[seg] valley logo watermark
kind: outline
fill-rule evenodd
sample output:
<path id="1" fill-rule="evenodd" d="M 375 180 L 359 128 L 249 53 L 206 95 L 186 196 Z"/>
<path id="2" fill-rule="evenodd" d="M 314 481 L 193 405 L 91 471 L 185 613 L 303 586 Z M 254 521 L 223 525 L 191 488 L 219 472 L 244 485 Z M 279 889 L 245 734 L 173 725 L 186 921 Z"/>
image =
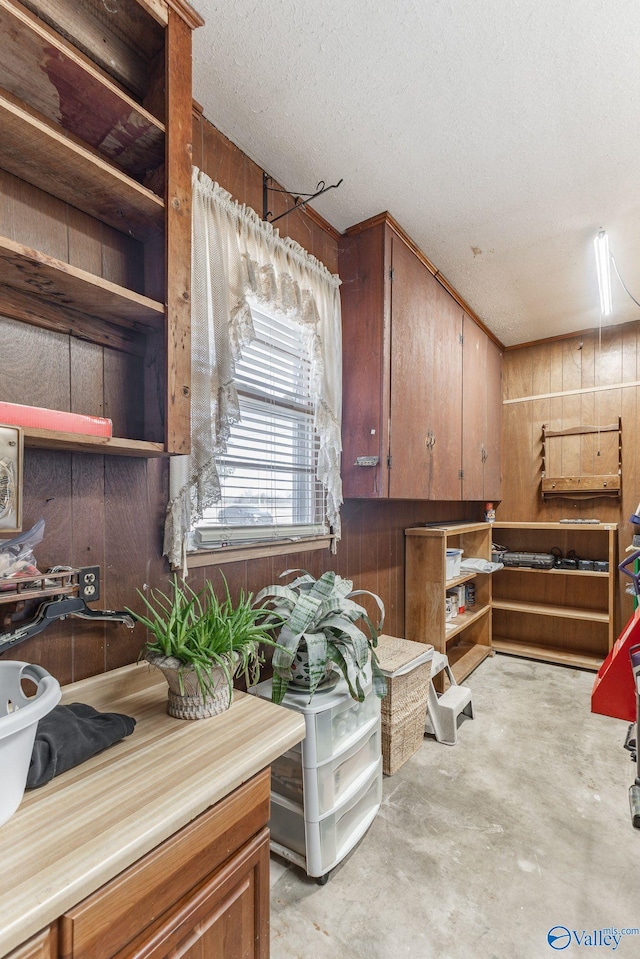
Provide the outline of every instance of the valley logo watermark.
<path id="1" fill-rule="evenodd" d="M 608 927 L 592 930 L 569 930 L 566 926 L 558 925 L 551 928 L 547 934 L 547 941 L 550 947 L 556 951 L 566 950 L 571 945 L 590 947 L 606 947 L 615 952 L 624 936 L 640 936 L 640 928 L 632 927 L 619 929 L 615 927 Z"/>

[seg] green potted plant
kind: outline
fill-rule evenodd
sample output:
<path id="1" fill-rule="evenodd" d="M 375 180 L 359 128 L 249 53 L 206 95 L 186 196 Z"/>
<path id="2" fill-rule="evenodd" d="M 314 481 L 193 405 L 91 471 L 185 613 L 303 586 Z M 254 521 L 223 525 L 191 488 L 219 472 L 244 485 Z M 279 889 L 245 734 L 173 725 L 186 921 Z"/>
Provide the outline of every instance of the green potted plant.
<path id="1" fill-rule="evenodd" d="M 386 693 L 386 681 L 379 668 L 375 650 L 384 619 L 384 605 L 377 595 L 366 590 L 353 590 L 353 583 L 330 570 L 317 579 L 304 570 L 286 570 L 279 578 L 300 573 L 289 585 L 274 584 L 263 589 L 256 595 L 256 604 L 266 600 L 282 624 L 272 662 L 273 671 L 272 700 L 277 703 L 281 702 L 290 683 L 309 690 L 310 697 L 327 680 L 334 666 L 346 681 L 351 696 L 358 701 L 364 700 L 363 683 L 366 679 L 365 669 L 370 664 L 374 691 L 381 699 Z M 377 604 L 380 615 L 378 624 L 374 625 L 365 608 L 354 601 L 354 596 L 371 596 Z"/>
<path id="2" fill-rule="evenodd" d="M 219 601 L 210 580 L 198 594 L 185 583 L 179 586 L 177 576 L 173 578 L 169 595 L 159 590 L 150 590 L 149 597 L 137 590 L 146 607 L 146 614 L 128 610 L 138 621 L 146 626 L 150 634 L 139 656 L 162 670 L 169 684 L 167 712 L 174 717 L 188 719 L 206 718 L 226 710 L 231 705 L 234 676 L 244 673 L 248 687 L 258 682 L 262 661 L 261 644 L 276 646 L 271 631 L 279 625 L 279 619 L 273 612 L 255 605 L 252 594 L 241 591 L 237 602 L 233 604 L 225 577 L 221 573 L 226 594 L 224 600 Z"/>

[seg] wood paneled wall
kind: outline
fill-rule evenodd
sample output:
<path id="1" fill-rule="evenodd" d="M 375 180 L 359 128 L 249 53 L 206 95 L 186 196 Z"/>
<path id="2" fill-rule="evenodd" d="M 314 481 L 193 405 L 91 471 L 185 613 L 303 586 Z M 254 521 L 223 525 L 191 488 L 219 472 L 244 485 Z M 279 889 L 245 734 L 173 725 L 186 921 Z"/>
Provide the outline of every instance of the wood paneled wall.
<path id="1" fill-rule="evenodd" d="M 556 341 L 550 341 L 505 352 L 504 360 L 503 447 L 506 451 L 503 472 L 503 499 L 497 511 L 497 520 L 546 522 L 568 517 L 594 518 L 619 524 L 618 542 L 621 561 L 632 539 L 633 529 L 628 520 L 640 500 L 638 465 L 640 361 L 640 322 L 604 329 L 600 337 L 597 330 Z M 554 431 L 579 426 L 604 426 L 616 423 L 619 416 L 622 422 L 622 497 L 581 500 L 565 497 L 542 500 L 540 489 L 542 454 L 541 435 L 542 423 Z M 620 576 L 618 587 L 619 622 L 624 623 L 632 611 L 632 600 L 625 590 L 628 580 Z M 601 447 L 610 442 L 611 436 L 601 435 Z M 579 448 L 573 447 L 578 471 Z M 563 472 L 572 471 L 571 463 L 564 463 Z M 598 456 L 595 442 L 592 456 Z"/>
<path id="2" fill-rule="evenodd" d="M 58 564 L 100 565 L 102 572 L 102 609 L 142 608 L 135 589 L 144 585 L 165 588 L 171 571 L 162 555 L 164 513 L 168 497 L 168 461 L 33 450 L 25 451 L 24 529 L 43 517 L 46 522 L 45 540 L 35 551 L 42 569 Z M 129 356 L 0 317 L 0 397 L 12 401 L 112 416 L 116 433 L 135 435 L 136 425 L 122 420 L 135 410 L 141 376 Z M 383 597 L 387 614 L 385 630 L 394 635 L 404 634 L 404 528 L 426 521 L 481 518 L 480 505 L 347 501 L 343 510 L 343 537 L 336 555 L 321 551 L 234 563 L 221 567 L 234 595 L 242 588 L 254 592 L 273 582 L 284 569 L 304 567 L 316 575 L 330 568 Z M 95 222 L 15 179 L 0 173 L 0 229 L 6 234 L 82 266 L 82 256 L 99 257 L 106 275 L 116 282 L 127 282 L 121 272 L 131 255 L 121 256 L 122 235 L 96 227 Z M 41 663 L 64 684 L 135 661 L 145 637 L 139 625 L 131 632 L 121 625 L 90 623 L 72 619 L 56 624 L 1 656 Z M 193 115 L 194 162 L 236 198 L 262 212 L 262 169 L 197 113 Z M 289 235 L 333 271 L 337 272 L 337 233 L 312 214 L 296 210 L 278 224 L 282 235 Z M 202 585 L 206 576 L 221 584 L 217 567 L 194 571 L 189 580 L 195 589 Z M 271 208 L 275 216 L 294 203 L 289 196 L 274 193 Z M 29 204 L 22 204 L 23 191 L 30 191 Z"/>

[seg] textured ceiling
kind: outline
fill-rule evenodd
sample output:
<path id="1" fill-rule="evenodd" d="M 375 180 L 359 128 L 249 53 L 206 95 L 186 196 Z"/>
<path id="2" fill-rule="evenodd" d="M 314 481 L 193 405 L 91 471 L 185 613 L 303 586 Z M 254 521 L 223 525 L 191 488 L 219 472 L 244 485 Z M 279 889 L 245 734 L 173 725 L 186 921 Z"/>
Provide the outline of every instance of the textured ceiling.
<path id="1" fill-rule="evenodd" d="M 598 326 L 600 318 L 592 239 L 604 226 L 621 275 L 633 295 L 640 300 L 640 155 L 637 130 L 640 99 L 640 17 L 636 0 L 396 0 L 394 4 L 360 0 L 194 0 L 207 25 L 194 34 L 194 94 L 210 121 L 292 192 L 312 192 L 319 180 L 343 185 L 314 202 L 315 207 L 338 231 L 387 209 L 505 346 Z M 614 278 L 614 314 L 605 324 L 640 319 L 640 311 Z"/>

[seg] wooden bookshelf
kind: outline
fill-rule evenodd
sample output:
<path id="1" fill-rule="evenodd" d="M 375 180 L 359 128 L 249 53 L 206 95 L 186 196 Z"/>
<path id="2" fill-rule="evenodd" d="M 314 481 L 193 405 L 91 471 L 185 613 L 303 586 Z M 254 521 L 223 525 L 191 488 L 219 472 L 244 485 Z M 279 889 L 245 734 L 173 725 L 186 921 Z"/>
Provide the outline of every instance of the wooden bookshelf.
<path id="1" fill-rule="evenodd" d="M 615 591 L 617 579 L 617 524 L 608 524 L 495 522 L 493 539 L 513 551 L 549 553 L 555 547 L 565 556 L 573 551 L 579 559 L 607 561 L 608 572 L 589 570 L 537 569 L 506 567 L 493 575 L 493 647 L 500 652 L 597 671 L 613 644 L 615 636 Z"/>

